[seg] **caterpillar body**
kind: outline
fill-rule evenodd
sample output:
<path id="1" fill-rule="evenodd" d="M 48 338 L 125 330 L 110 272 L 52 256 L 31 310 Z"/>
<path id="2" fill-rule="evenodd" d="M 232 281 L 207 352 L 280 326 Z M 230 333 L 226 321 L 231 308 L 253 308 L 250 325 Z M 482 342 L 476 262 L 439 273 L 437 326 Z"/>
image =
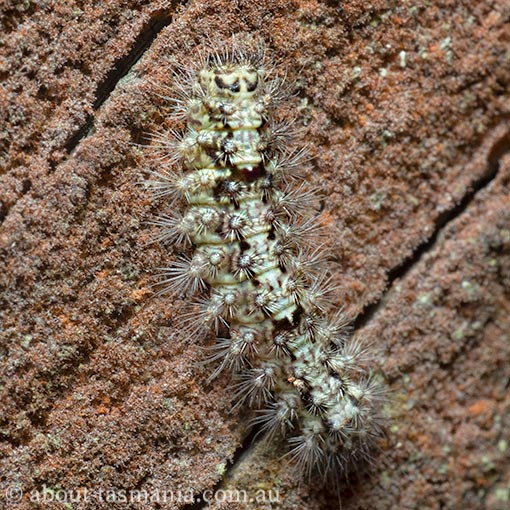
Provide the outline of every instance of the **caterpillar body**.
<path id="1" fill-rule="evenodd" d="M 368 457 L 371 445 L 381 433 L 376 403 L 381 392 L 365 368 L 367 352 L 360 342 L 349 339 L 345 320 L 340 312 L 329 314 L 328 294 L 331 290 L 331 279 L 318 263 L 321 251 L 314 236 L 318 221 L 307 218 L 313 193 L 306 191 L 304 185 L 292 187 L 292 178 L 303 162 L 306 151 L 288 148 L 290 123 L 275 121 L 276 106 L 284 97 L 282 81 L 272 76 L 265 53 L 235 39 L 228 50 L 214 51 L 196 65 L 181 72 L 177 84 L 180 93 L 175 100 L 177 116 L 187 124 L 184 132 L 158 135 L 163 157 L 170 169 L 154 171 L 147 183 L 158 196 L 171 197 L 173 212 L 155 221 L 163 229 L 161 237 L 174 243 L 189 243 L 193 248 L 192 255 L 180 257 L 165 273 L 166 289 L 174 293 L 200 294 L 193 310 L 183 319 L 191 334 L 197 335 L 205 323 L 214 326 L 218 338 L 209 359 L 217 363 L 211 379 L 227 368 L 235 374 L 233 393 L 236 405 L 246 404 L 257 410 L 253 422 L 267 437 L 282 436 L 287 439 L 290 456 L 307 477 L 316 472 L 326 475 L 345 473 L 352 462 Z"/>

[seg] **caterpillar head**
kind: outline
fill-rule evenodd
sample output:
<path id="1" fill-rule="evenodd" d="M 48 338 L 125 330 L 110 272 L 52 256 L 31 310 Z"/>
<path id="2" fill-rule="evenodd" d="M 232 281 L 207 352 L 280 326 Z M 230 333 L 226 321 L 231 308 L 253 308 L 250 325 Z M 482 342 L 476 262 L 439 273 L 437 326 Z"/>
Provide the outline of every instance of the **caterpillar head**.
<path id="1" fill-rule="evenodd" d="M 238 99 L 241 100 L 258 94 L 262 88 L 263 82 L 263 76 L 262 71 L 250 65 L 232 66 L 227 65 L 203 70 L 200 74 L 201 85 L 211 97 L 222 97 L 234 100 Z"/>

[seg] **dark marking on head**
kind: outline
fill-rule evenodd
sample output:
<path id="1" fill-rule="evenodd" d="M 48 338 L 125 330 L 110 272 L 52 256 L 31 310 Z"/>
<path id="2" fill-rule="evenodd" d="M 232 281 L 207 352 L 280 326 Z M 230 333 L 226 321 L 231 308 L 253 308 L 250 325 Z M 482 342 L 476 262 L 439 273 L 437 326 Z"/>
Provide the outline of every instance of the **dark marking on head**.
<path id="1" fill-rule="evenodd" d="M 255 79 L 252 81 L 246 80 L 246 88 L 247 92 L 251 92 L 255 91 L 258 85 L 258 76 L 259 75 L 255 74 Z"/>
<path id="2" fill-rule="evenodd" d="M 239 78 L 236 78 L 232 83 L 228 83 L 224 80 L 222 76 L 216 74 L 215 79 L 215 83 L 218 88 L 224 90 L 226 89 L 229 90 L 233 93 L 238 93 L 240 90 L 240 85 Z"/>

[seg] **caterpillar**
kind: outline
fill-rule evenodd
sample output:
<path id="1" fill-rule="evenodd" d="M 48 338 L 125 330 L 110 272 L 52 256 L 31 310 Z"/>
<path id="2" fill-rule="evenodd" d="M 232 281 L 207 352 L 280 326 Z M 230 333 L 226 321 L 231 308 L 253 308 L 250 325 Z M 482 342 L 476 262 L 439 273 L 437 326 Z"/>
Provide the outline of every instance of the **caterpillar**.
<path id="1" fill-rule="evenodd" d="M 296 184 L 296 178 L 307 157 L 305 149 L 293 148 L 292 120 L 279 119 L 277 109 L 289 96 L 288 88 L 278 76 L 261 45 L 233 37 L 225 47 L 211 51 L 194 65 L 179 68 L 174 75 L 173 122 L 187 124 L 182 132 L 173 128 L 156 136 L 153 144 L 160 154 L 159 166 L 145 182 L 157 197 L 167 200 L 171 212 L 154 221 L 162 230 L 159 238 L 176 246 L 191 245 L 191 255 L 183 254 L 163 272 L 164 291 L 185 296 L 198 295 L 190 312 L 181 319 L 191 337 L 199 337 L 204 325 L 214 328 L 217 338 L 207 361 L 217 363 L 210 380 L 226 369 L 234 374 L 233 394 L 234 406 L 246 405 L 256 410 L 252 422 L 267 439 L 286 438 L 289 456 L 297 465 L 304 477 L 345 475 L 351 465 L 368 458 L 374 442 L 381 434 L 378 404 L 382 391 L 366 368 L 368 351 L 359 340 L 350 339 L 348 323 L 340 310 L 331 312 L 330 296 L 334 288 L 332 275 L 324 270 L 317 221 L 313 215 L 314 193 L 306 189 L 306 183 Z"/>

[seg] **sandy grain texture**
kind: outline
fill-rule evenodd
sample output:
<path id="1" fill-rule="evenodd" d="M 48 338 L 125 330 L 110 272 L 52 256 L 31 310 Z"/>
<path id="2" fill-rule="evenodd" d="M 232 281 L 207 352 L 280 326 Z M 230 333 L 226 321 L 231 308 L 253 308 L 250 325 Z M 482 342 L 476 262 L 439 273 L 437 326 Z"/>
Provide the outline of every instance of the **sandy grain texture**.
<path id="1" fill-rule="evenodd" d="M 171 65 L 191 58 L 207 38 L 226 39 L 232 32 L 249 32 L 261 38 L 300 90 L 288 106 L 295 111 L 314 159 L 305 181 L 325 197 L 322 215 L 339 287 L 333 299 L 355 316 L 357 329 L 372 342 L 382 376 L 390 389 L 388 436 L 368 473 L 361 474 L 342 489 L 343 508 L 507 510 L 510 504 L 509 396 L 510 366 L 510 135 L 510 4 L 499 1 L 388 2 L 240 1 L 148 2 L 136 1 L 60 2 L 27 0 L 2 3 L 0 46 L 0 336 L 0 508 L 49 508 L 48 503 L 34 501 L 36 494 L 56 497 L 62 489 L 75 496 L 75 502 L 55 503 L 50 508 L 109 509 L 203 508 L 204 502 L 188 505 L 189 496 L 212 495 L 216 489 L 278 490 L 279 503 L 213 503 L 212 507 L 328 509 L 338 505 L 336 493 L 296 482 L 292 466 L 279 458 L 280 451 L 243 438 L 246 415 L 230 412 L 228 374 L 208 385 L 201 346 L 188 340 L 177 319 L 189 304 L 178 296 L 152 297 L 150 277 L 179 254 L 172 247 L 150 242 L 156 231 L 145 222 L 166 206 L 153 201 L 139 183 L 145 164 L 143 135 L 165 124 L 166 103 L 156 94 L 172 82 Z M 186 502 L 108 502 L 108 491 L 183 491 Z M 9 486 L 23 489 L 21 501 L 7 501 Z"/>

